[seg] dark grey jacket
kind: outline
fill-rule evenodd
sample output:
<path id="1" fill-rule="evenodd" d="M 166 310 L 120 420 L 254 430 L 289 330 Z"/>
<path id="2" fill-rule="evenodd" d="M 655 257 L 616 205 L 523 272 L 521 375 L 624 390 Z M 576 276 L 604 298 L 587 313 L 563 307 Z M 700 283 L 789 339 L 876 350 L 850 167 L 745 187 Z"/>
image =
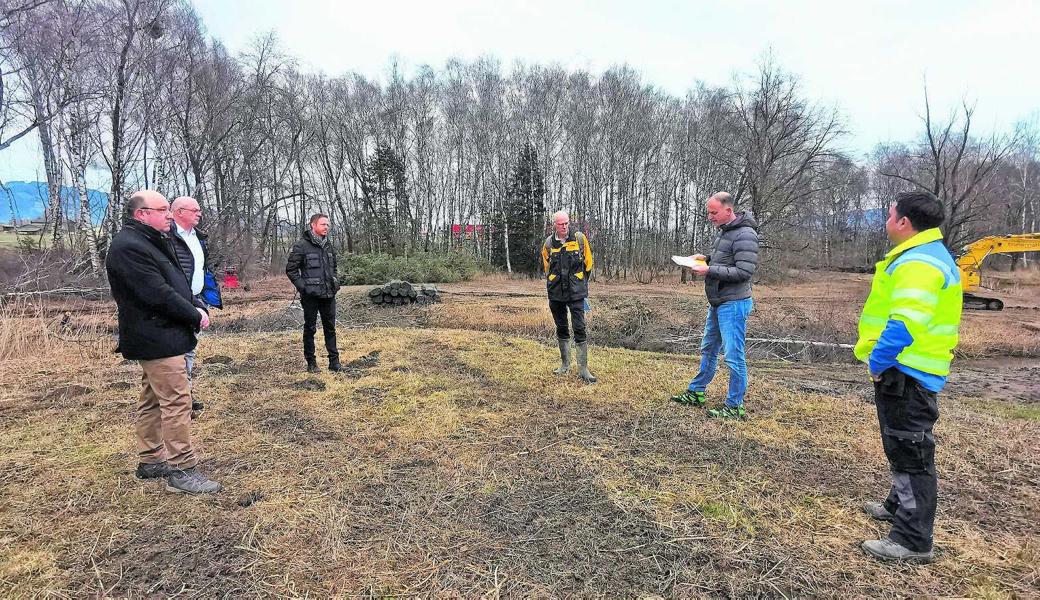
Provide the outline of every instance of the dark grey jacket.
<path id="1" fill-rule="evenodd" d="M 286 273 L 300 294 L 320 298 L 334 298 L 340 288 L 337 275 L 337 258 L 330 239 L 320 240 L 308 229 L 293 247 L 287 259 Z"/>
<path id="2" fill-rule="evenodd" d="M 709 266 L 705 279 L 706 294 L 711 306 L 717 306 L 728 301 L 741 300 L 751 297 L 751 280 L 758 263 L 758 243 L 757 224 L 751 211 L 742 211 L 729 223 L 722 226 L 707 262 Z"/>

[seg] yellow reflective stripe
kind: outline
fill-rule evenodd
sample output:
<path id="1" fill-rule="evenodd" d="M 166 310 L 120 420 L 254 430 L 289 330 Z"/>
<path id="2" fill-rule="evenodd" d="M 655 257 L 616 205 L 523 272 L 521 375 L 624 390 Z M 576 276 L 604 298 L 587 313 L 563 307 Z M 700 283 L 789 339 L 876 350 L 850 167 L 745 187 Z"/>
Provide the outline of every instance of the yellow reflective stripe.
<path id="1" fill-rule="evenodd" d="M 863 314 L 861 317 L 859 323 L 862 325 L 867 326 L 884 327 L 887 323 L 888 319 L 885 317 L 881 317 Z"/>
<path id="2" fill-rule="evenodd" d="M 924 312 L 904 307 L 898 307 L 892 310 L 892 316 L 902 316 L 912 321 L 921 325 L 927 325 L 932 318 L 932 315 Z"/>
<path id="3" fill-rule="evenodd" d="M 929 328 L 929 333 L 939 336 L 940 335 L 958 335 L 959 331 L 959 325 L 934 325 Z"/>
<path id="4" fill-rule="evenodd" d="M 951 361 L 948 359 L 941 359 L 915 353 L 902 352 L 898 358 L 900 363 L 913 368 L 917 368 L 926 372 L 938 374 L 948 374 Z"/>
<path id="5" fill-rule="evenodd" d="M 938 295 L 924 290 L 908 288 L 903 288 L 893 291 L 891 296 L 892 300 L 903 299 L 911 299 L 920 301 L 933 306 L 938 304 L 939 300 Z"/>

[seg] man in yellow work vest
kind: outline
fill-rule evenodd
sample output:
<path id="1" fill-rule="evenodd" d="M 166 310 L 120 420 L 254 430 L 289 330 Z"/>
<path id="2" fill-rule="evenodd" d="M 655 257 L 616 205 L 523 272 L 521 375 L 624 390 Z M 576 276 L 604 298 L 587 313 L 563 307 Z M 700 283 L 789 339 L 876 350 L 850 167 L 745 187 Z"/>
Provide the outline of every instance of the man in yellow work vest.
<path id="1" fill-rule="evenodd" d="M 892 487 L 885 502 L 868 502 L 861 508 L 874 519 L 893 523 L 888 537 L 861 543 L 865 553 L 881 560 L 927 562 L 933 559 L 933 529 L 937 496 L 933 427 L 938 417 L 937 394 L 946 382 L 961 320 L 962 292 L 959 270 L 943 242 L 939 227 L 944 219 L 943 205 L 929 192 L 899 193 L 890 207 L 885 230 L 895 247 L 877 264 L 871 290 L 858 323 L 859 338 L 854 350 L 857 358 L 867 363 L 875 391 L 875 400 L 884 451 L 892 472 Z"/>
<path id="2" fill-rule="evenodd" d="M 542 267 L 545 275 L 550 310 L 555 323 L 562 364 L 553 372 L 561 376 L 569 371 L 571 357 L 570 350 L 570 329 L 573 328 L 573 339 L 577 354 L 578 376 L 587 383 L 596 383 L 597 379 L 589 370 L 585 307 L 589 293 L 589 279 L 593 266 L 593 258 L 587 237 L 579 231 L 571 231 L 568 212 L 561 210 L 554 214 L 553 232 L 545 241 L 541 250 Z M 570 313 L 570 328 L 567 322 Z"/>

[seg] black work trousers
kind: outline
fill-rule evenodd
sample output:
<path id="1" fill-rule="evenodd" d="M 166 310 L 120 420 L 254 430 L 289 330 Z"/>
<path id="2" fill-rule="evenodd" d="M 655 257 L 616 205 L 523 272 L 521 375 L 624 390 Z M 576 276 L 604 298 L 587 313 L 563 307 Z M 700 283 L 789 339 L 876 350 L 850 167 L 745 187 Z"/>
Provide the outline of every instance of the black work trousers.
<path id="1" fill-rule="evenodd" d="M 925 388 L 914 378 L 895 368 L 890 368 L 880 375 L 880 381 L 875 382 L 875 400 L 884 451 L 892 472 L 892 488 L 883 506 L 894 516 L 890 539 L 915 552 L 926 552 L 932 549 L 934 520 L 937 500 L 937 479 L 935 467 L 935 441 L 932 430 L 938 418 L 937 394 Z"/>
<path id="2" fill-rule="evenodd" d="M 584 304 L 585 299 L 581 299 L 569 302 L 549 300 L 549 305 L 556 327 L 557 338 L 561 340 L 570 338 L 570 329 L 573 328 L 574 340 L 575 344 L 581 344 L 587 341 Z M 570 315 L 570 327 L 568 323 L 568 311 Z"/>
<path id="3" fill-rule="evenodd" d="M 300 298 L 304 314 L 303 344 L 305 357 L 308 363 L 316 363 L 314 338 L 317 328 L 317 318 L 320 313 L 323 329 L 325 343 L 330 365 L 339 362 L 339 355 L 337 347 L 335 324 L 336 324 L 336 309 L 335 298 L 323 298 L 302 294 Z"/>

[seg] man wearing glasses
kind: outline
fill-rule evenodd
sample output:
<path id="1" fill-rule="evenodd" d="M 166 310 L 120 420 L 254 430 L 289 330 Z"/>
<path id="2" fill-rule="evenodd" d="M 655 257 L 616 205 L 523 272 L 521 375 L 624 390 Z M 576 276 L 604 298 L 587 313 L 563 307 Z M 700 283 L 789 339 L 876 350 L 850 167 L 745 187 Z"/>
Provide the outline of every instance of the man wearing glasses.
<path id="1" fill-rule="evenodd" d="M 197 201 L 190 197 L 183 196 L 174 199 L 171 204 L 172 218 L 170 229 L 170 237 L 178 264 L 189 282 L 193 296 L 208 307 L 223 308 L 219 288 L 212 273 L 208 270 L 207 235 L 197 228 L 202 216 L 202 211 Z M 186 353 L 185 358 L 187 375 L 191 384 L 197 348 Z M 204 405 L 196 397 L 192 385 L 192 419 L 202 412 Z"/>
<path id="2" fill-rule="evenodd" d="M 210 325 L 205 305 L 194 297 L 189 283 L 180 268 L 167 234 L 170 228 L 170 207 L 164 196 L 150 189 L 133 193 L 126 204 L 126 223 L 113 238 L 105 264 L 112 294 L 118 309 L 118 350 L 126 359 L 139 361 L 143 371 L 142 388 L 136 411 L 135 429 L 139 462 L 136 472 L 138 479 L 166 478 L 166 490 L 192 494 L 216 493 L 221 489 L 220 484 L 208 478 L 197 469 L 197 458 L 191 442 L 191 396 L 184 355 L 196 346 L 196 332 Z"/>

